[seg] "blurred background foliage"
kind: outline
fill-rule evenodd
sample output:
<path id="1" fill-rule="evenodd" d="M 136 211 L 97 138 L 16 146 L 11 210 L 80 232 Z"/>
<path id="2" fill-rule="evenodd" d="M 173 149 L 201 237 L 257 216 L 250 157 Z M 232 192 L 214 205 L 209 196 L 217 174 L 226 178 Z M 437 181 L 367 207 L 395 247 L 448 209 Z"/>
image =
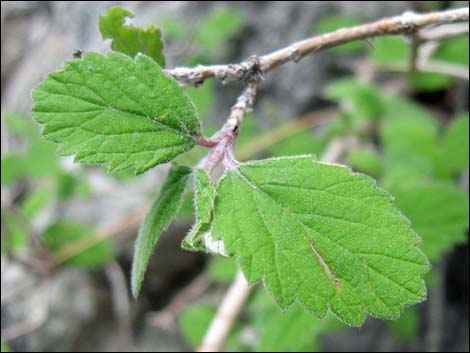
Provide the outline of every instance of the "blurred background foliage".
<path id="1" fill-rule="evenodd" d="M 454 266 L 446 260 L 450 253 L 465 259 L 462 265 L 468 275 L 468 243 L 468 176 L 469 150 L 468 81 L 468 34 L 438 41 L 428 58 L 429 62 L 455 66 L 467 71 L 467 80 L 455 76 L 409 68 L 414 45 L 409 38 L 394 36 L 377 38 L 372 41 L 355 41 L 330 50 L 329 55 L 353 62 L 348 69 L 339 73 L 323 87 L 322 104 L 297 116 L 283 116 L 274 100 L 262 93 L 255 109 L 245 120 L 237 144 L 236 155 L 242 160 L 307 153 L 319 156 L 337 139 L 349 139 L 353 142 L 341 160 L 356 171 L 374 176 L 379 184 L 393 195 L 397 206 L 408 218 L 423 241 L 422 249 L 433 263 L 433 270 L 427 278 L 430 294 L 428 302 L 406 309 L 399 320 L 386 322 L 386 327 L 405 349 L 423 348 L 426 332 L 432 324 L 430 312 L 442 298 L 442 289 L 449 279 L 443 266 Z M 98 215 L 100 206 L 94 202 L 97 186 L 90 182 L 90 175 L 105 173 L 93 166 L 76 166 L 67 158 L 57 157 L 54 145 L 40 138 L 39 128 L 29 115 L 2 108 L 2 144 L 1 167 L 2 204 L 1 215 L 2 292 L 4 288 L 4 273 L 13 262 L 39 272 L 43 281 L 58 271 L 71 267 L 94 273 L 95 279 L 110 275 L 109 264 L 119 264 L 124 275 L 124 297 L 127 301 L 129 259 L 124 255 L 133 249 L 130 241 L 115 240 L 122 221 L 103 229 L 70 216 L 70 212 L 63 212 L 66 205 L 79 201 L 79 207 L 95 208 Z M 118 321 L 120 310 L 132 310 L 133 330 L 138 330 L 144 317 L 151 321 L 154 329 L 163 328 L 183 341 L 183 347 L 196 348 L 201 341 L 225 290 L 234 278 L 236 267 L 233 259 L 207 257 L 186 273 L 184 279 L 167 287 L 168 298 L 152 308 L 161 312 L 147 313 L 148 304 L 139 308 L 139 302 L 114 305 Z M 296 305 L 283 314 L 263 289 L 257 287 L 237 321 L 224 348 L 230 351 L 318 351 L 330 347 L 324 337 L 337 337 L 349 330 L 354 337 L 358 332 L 343 325 L 331 315 L 322 320 L 317 319 Z M 223 62 L 234 56 L 235 42 L 250 34 L 243 11 L 234 5 L 215 7 L 203 14 L 197 23 L 186 22 L 177 17 L 161 16 L 155 21 L 167 43 L 181 59 L 179 64 L 190 66 Z M 187 89 L 203 121 L 205 134 L 210 135 L 220 127 L 225 117 L 214 116 L 219 87 L 215 81 L 208 81 L 200 87 Z M 366 18 L 341 14 L 322 18 L 310 30 L 310 34 L 323 33 L 364 22 Z M 4 318 L 2 296 L 2 351 L 23 346 L 20 339 L 29 332 L 17 336 L 8 328 L 16 323 Z M 188 194 L 176 223 L 183 226 L 177 230 L 183 235 L 193 217 L 192 194 Z M 177 163 L 193 165 L 207 152 L 204 148 L 197 148 L 177 158 Z M 410 5 L 428 10 L 462 6 L 462 2 L 433 1 Z M 124 188 L 132 177 L 124 172 L 100 179 Z M 142 213 L 138 210 L 124 220 L 134 228 L 126 238 L 131 241 Z M 263 125 L 257 115 L 258 106 L 269 112 L 270 122 Z M 449 97 L 461 90 L 465 92 L 459 105 L 449 103 Z M 468 328 L 468 277 L 460 295 L 467 298 L 466 317 Z M 310 70 L 303 62 L 296 65 L 296 70 Z M 118 290 L 110 279 L 109 296 Z M 193 295 L 195 284 L 202 288 Z M 172 318 L 163 320 L 163 313 Z M 459 255 L 454 249 L 460 245 Z"/>

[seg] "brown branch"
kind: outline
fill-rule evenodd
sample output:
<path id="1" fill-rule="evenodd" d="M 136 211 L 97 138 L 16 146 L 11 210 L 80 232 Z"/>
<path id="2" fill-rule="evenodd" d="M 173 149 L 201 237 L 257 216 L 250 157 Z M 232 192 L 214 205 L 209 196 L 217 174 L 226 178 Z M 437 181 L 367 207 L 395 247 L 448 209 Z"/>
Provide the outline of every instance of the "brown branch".
<path id="1" fill-rule="evenodd" d="M 362 40 L 379 36 L 402 34 L 411 34 L 430 26 L 469 21 L 469 7 L 425 14 L 418 14 L 406 11 L 403 15 L 384 19 L 370 23 L 342 29 L 333 32 L 312 37 L 292 44 L 284 48 L 258 58 L 252 57 L 238 64 L 203 66 L 198 66 L 194 68 L 187 68 L 181 67 L 165 71 L 184 86 L 199 85 L 209 78 L 218 78 L 221 82 L 247 80 L 257 68 L 263 74 L 276 68 L 285 63 L 293 61 L 297 62 L 304 57 L 324 49 L 333 47 L 356 40 Z"/>

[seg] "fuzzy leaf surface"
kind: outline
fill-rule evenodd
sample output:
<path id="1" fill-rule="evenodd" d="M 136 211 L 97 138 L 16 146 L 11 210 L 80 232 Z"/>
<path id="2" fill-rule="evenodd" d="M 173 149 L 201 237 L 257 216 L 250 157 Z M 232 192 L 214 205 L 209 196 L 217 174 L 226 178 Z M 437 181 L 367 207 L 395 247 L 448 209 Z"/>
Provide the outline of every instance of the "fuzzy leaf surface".
<path id="1" fill-rule="evenodd" d="M 212 219 L 215 195 L 215 188 L 206 172 L 199 168 L 195 174 L 194 183 L 195 192 L 194 195 L 194 203 L 196 211 L 196 218 L 195 223 L 183 242 L 182 247 L 188 250 L 205 250 L 204 241 L 204 234 L 208 232 L 210 228 L 210 224 Z"/>
<path id="2" fill-rule="evenodd" d="M 163 185 L 160 192 L 145 217 L 138 234 L 135 244 L 133 261 L 131 274 L 132 276 L 132 292 L 134 297 L 137 297 L 142 283 L 149 259 L 161 234 L 168 226 L 178 213 L 181 206 L 190 180 L 191 172 L 190 168 L 182 166 L 178 166 L 171 169 L 164 184 Z"/>
<path id="3" fill-rule="evenodd" d="M 299 156 L 290 158 L 270 159 L 242 164 L 236 170 L 228 171 L 217 186 L 212 233 L 213 239 L 223 239 L 225 250 L 235 256 L 248 281 L 252 283 L 262 279 L 268 291 L 282 308 L 288 308 L 296 301 L 316 316 L 324 317 L 329 309 L 346 324 L 357 326 L 362 324 L 367 313 L 380 318 L 398 318 L 404 306 L 422 301 L 426 296 L 426 290 L 422 276 L 429 270 L 429 262 L 418 247 L 420 239 L 410 227 L 409 222 L 392 204 L 390 195 L 377 187 L 372 179 L 364 175 L 354 173 L 346 167 L 318 162 L 312 156 Z"/>
<path id="4" fill-rule="evenodd" d="M 75 160 L 84 163 L 107 164 L 110 172 L 126 169 L 131 169 L 140 174 L 160 163 L 166 162 L 194 146 L 194 138 L 200 136 L 200 126 L 194 106 L 187 95 L 178 85 L 175 80 L 165 75 L 159 66 L 151 58 L 141 55 L 134 59 L 116 52 L 104 56 L 96 53 L 85 53 L 82 59 L 74 60 L 66 63 L 63 70 L 49 74 L 43 82 L 34 89 L 33 94 L 34 101 L 33 114 L 38 122 L 45 125 L 42 133 L 46 139 L 62 144 L 59 151 L 63 155 L 75 154 Z"/>

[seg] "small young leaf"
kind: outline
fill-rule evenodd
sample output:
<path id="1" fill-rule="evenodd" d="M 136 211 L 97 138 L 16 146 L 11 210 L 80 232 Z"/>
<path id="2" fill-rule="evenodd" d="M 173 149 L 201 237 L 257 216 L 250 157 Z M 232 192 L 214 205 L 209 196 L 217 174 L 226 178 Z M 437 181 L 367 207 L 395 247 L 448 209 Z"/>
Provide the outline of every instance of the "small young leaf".
<path id="1" fill-rule="evenodd" d="M 119 6 L 116 6 L 111 8 L 104 14 L 99 17 L 99 29 L 104 39 L 112 39 L 111 49 L 121 52 L 133 58 L 139 53 L 145 54 L 155 60 L 160 66 L 165 67 L 165 60 L 163 52 L 163 44 L 160 31 L 156 26 L 150 25 L 145 29 L 125 24 L 125 18 L 130 18 L 135 17 L 133 13 Z"/>
<path id="2" fill-rule="evenodd" d="M 329 308 L 345 323 L 356 326 L 361 325 L 367 313 L 380 318 L 397 318 L 405 305 L 412 305 L 426 298 L 426 290 L 422 276 L 429 270 L 428 260 L 418 248 L 419 238 L 402 215 L 391 203 L 390 195 L 377 187 L 372 179 L 364 175 L 352 173 L 347 167 L 317 162 L 310 155 L 289 158 L 271 159 L 243 164 L 237 169 L 226 173 L 217 187 L 212 232 L 213 239 L 223 239 L 225 249 L 236 257 L 247 279 L 251 283 L 261 279 L 278 304 L 285 309 L 297 301 L 310 312 L 320 317 L 324 317 Z"/>
<path id="3" fill-rule="evenodd" d="M 196 220 L 194 225 L 183 241 L 182 247 L 188 250 L 205 250 L 205 240 L 204 236 L 209 230 L 212 219 L 215 195 L 215 189 L 208 175 L 205 171 L 198 169 L 195 175 L 195 186 L 194 201 L 196 212 Z"/>
<path id="4" fill-rule="evenodd" d="M 178 213 L 183 201 L 189 182 L 192 170 L 189 167 L 179 166 L 171 169 L 164 184 L 163 185 L 159 194 L 144 219 L 139 231 L 134 250 L 134 255 L 131 274 L 132 274 L 132 293 L 135 298 L 138 296 L 150 256 L 161 234 L 167 227 L 173 219 Z"/>
<path id="5" fill-rule="evenodd" d="M 85 53 L 83 58 L 66 63 L 63 70 L 49 75 L 33 92 L 34 102 L 33 113 L 36 120 L 45 126 L 43 133 L 46 139 L 62 144 L 60 150 L 61 155 L 75 154 L 75 160 L 84 163 L 108 163 L 108 172 L 132 168 L 136 173 L 140 174 L 160 163 L 166 162 L 194 146 L 194 138 L 200 136 L 200 126 L 194 106 L 186 94 L 173 79 L 165 75 L 159 66 L 148 57 L 140 55 L 134 60 L 122 54 L 114 52 L 105 56 L 94 53 Z"/>

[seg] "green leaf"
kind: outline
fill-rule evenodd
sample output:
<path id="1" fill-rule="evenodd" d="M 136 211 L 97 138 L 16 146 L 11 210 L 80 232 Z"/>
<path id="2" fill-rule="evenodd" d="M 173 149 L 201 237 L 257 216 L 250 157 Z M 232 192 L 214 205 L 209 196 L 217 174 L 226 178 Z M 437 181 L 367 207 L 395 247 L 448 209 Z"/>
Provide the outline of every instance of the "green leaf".
<path id="1" fill-rule="evenodd" d="M 56 147 L 52 142 L 37 138 L 29 141 L 30 142 L 28 150 L 24 156 L 24 170 L 27 176 L 35 178 L 44 178 L 53 176 L 59 172 L 59 161 L 56 155 Z"/>
<path id="2" fill-rule="evenodd" d="M 125 17 L 134 18 L 133 13 L 119 6 L 111 7 L 105 14 L 99 16 L 99 29 L 104 39 L 112 39 L 111 49 L 126 54 L 133 58 L 139 53 L 145 54 L 150 57 L 163 67 L 165 66 L 165 60 L 163 52 L 163 44 L 160 31 L 156 26 L 150 25 L 145 29 L 125 24 Z"/>
<path id="3" fill-rule="evenodd" d="M 206 250 L 207 243 L 211 239 L 207 239 L 206 235 L 209 234 L 209 230 L 213 215 L 213 207 L 215 196 L 215 188 L 211 181 L 209 176 L 205 171 L 198 169 L 195 175 L 195 191 L 194 195 L 196 214 L 196 219 L 195 223 L 190 231 L 183 241 L 182 247 L 188 250 Z M 209 243 L 208 251 L 212 250 Z"/>
<path id="4" fill-rule="evenodd" d="M 97 236 L 89 226 L 84 224 L 62 220 L 49 226 L 43 233 L 45 244 L 49 251 L 53 253 L 60 251 L 71 243 L 83 239 L 88 239 L 90 240 L 97 237 Z M 64 263 L 64 265 L 88 268 L 97 268 L 103 266 L 113 256 L 113 246 L 110 240 L 104 240 L 68 259 Z"/>
<path id="5" fill-rule="evenodd" d="M 184 166 L 176 166 L 171 169 L 158 195 L 144 219 L 139 231 L 135 245 L 133 261 L 131 275 L 132 273 L 132 292 L 134 297 L 137 298 L 144 276 L 150 256 L 162 232 L 166 229 L 173 219 L 178 213 L 181 206 L 189 183 L 192 170 Z"/>
<path id="6" fill-rule="evenodd" d="M 234 279 L 236 275 L 237 271 L 237 266 L 234 259 L 220 256 L 214 256 L 211 260 L 208 269 L 208 274 L 212 281 L 228 284 L 231 283 Z"/>
<path id="7" fill-rule="evenodd" d="M 272 145 L 268 149 L 269 155 L 276 157 L 285 156 L 289 156 L 301 154 L 311 154 L 320 155 L 325 147 L 325 142 L 320 138 L 316 136 L 310 131 L 301 131 L 290 136 Z"/>
<path id="8" fill-rule="evenodd" d="M 25 165 L 22 157 L 17 155 L 12 154 L 8 154 L 1 157 L 1 185 L 7 185 L 13 183 L 17 181 L 23 177 L 25 173 Z"/>
<path id="9" fill-rule="evenodd" d="M 394 64 L 406 62 L 409 55 L 409 46 L 402 37 L 398 36 L 384 36 L 375 38 L 373 43 L 373 47 L 371 51 L 371 58 L 374 63 L 381 64 Z"/>
<path id="10" fill-rule="evenodd" d="M 34 102 L 33 113 L 36 120 L 45 126 L 43 133 L 46 139 L 62 144 L 60 150 L 61 155 L 75 154 L 75 160 L 84 163 L 108 163 L 108 172 L 131 168 L 140 174 L 160 163 L 166 162 L 195 146 L 193 139 L 200 136 L 200 126 L 194 106 L 184 91 L 178 85 L 175 80 L 165 75 L 157 64 L 148 57 L 140 55 L 134 60 L 122 54 L 113 52 L 105 56 L 93 53 L 85 53 L 83 58 L 66 63 L 63 70 L 49 75 L 33 92 Z"/>
<path id="11" fill-rule="evenodd" d="M 348 154 L 348 161 L 352 168 L 358 171 L 363 172 L 376 177 L 380 176 L 381 172 L 381 162 L 380 157 L 376 151 L 364 149 L 358 149 L 353 151 Z"/>
<path id="12" fill-rule="evenodd" d="M 198 112 L 201 117 L 204 117 L 210 114 L 212 109 L 213 109 L 215 96 L 215 82 L 210 80 L 205 82 L 203 86 L 197 87 L 187 87 L 186 91 L 196 107 Z"/>
<path id="13" fill-rule="evenodd" d="M 72 174 L 63 172 L 58 174 L 57 179 L 57 196 L 60 201 L 64 201 L 75 195 L 83 197 L 87 197 L 91 195 L 92 191 L 91 186 L 88 182 L 84 176 L 76 176 Z"/>
<path id="14" fill-rule="evenodd" d="M 14 213 L 7 209 L 2 207 L 1 212 L 1 219 L 2 223 L 1 234 L 1 253 L 3 254 L 8 251 L 15 253 L 17 253 L 23 249 L 27 244 L 29 239 L 30 231 L 24 221 L 20 216 Z"/>
<path id="15" fill-rule="evenodd" d="M 184 309 L 179 318 L 179 326 L 184 339 L 191 347 L 196 348 L 202 343 L 202 340 L 216 312 L 215 308 L 202 304 L 196 304 Z"/>
<path id="16" fill-rule="evenodd" d="M 389 321 L 388 324 L 389 326 L 399 338 L 405 342 L 410 342 L 413 338 L 417 336 L 418 332 L 419 320 L 418 314 L 415 308 L 409 308 L 404 311 L 401 317 L 397 320 Z"/>
<path id="17" fill-rule="evenodd" d="M 198 303 L 185 308 L 182 312 L 179 318 L 179 324 L 180 330 L 184 339 L 191 347 L 196 348 L 201 344 L 204 336 L 207 331 L 212 320 L 216 313 L 216 308 L 206 304 L 200 304 Z M 239 338 L 240 334 L 240 322 L 236 320 L 225 343 L 226 350 L 230 352 L 239 351 L 247 351 L 241 345 Z"/>
<path id="18" fill-rule="evenodd" d="M 443 41 L 431 57 L 431 61 L 439 63 L 445 63 L 456 64 L 460 66 L 468 68 L 469 62 L 469 41 L 468 37 L 463 37 L 453 38 Z M 417 90 L 432 91 L 447 89 L 449 85 L 455 82 L 455 77 L 443 74 L 418 72 L 412 76 L 412 82 Z"/>
<path id="19" fill-rule="evenodd" d="M 419 238 L 410 227 L 409 223 L 392 204 L 390 195 L 376 187 L 372 179 L 364 175 L 352 173 L 347 167 L 317 162 L 310 155 L 289 158 L 271 159 L 241 164 L 238 169 L 227 172 L 217 187 L 212 234 L 213 239 L 222 239 L 227 252 L 236 256 L 238 262 L 248 281 L 252 283 L 262 279 L 267 289 L 282 308 L 287 308 L 296 301 L 319 318 L 325 316 L 329 308 L 345 323 L 356 326 L 361 325 L 367 313 L 380 318 L 397 318 L 405 305 L 411 305 L 423 300 L 427 294 L 422 277 L 429 269 L 428 261 L 418 248 Z"/>
<path id="20" fill-rule="evenodd" d="M 438 124 L 429 116 L 413 115 L 402 114 L 404 115 L 398 115 L 384 122 L 380 132 L 383 145 L 384 154 L 383 161 L 386 177 L 390 178 L 395 175 L 406 175 L 409 177 L 434 177 L 437 173 L 437 166 L 439 150 L 437 142 L 438 132 Z"/>
<path id="21" fill-rule="evenodd" d="M 9 352 L 11 351 L 7 344 L 4 341 L 2 337 L 1 342 L 1 352 Z"/>
<path id="22" fill-rule="evenodd" d="M 380 90 L 371 84 L 354 79 L 342 79 L 334 81 L 327 86 L 325 93 L 326 97 L 329 99 L 340 103 L 342 110 L 350 115 L 353 120 L 358 121 L 366 119 L 376 120 L 381 116 L 383 107 L 382 106 L 382 96 Z"/>
<path id="23" fill-rule="evenodd" d="M 322 329 L 323 324 L 321 320 L 309 314 L 299 305 L 293 305 L 287 312 L 282 312 L 278 308 L 266 294 L 258 290 L 251 306 L 254 325 L 258 338 L 254 351 L 259 352 L 312 352 L 319 351 L 317 335 Z"/>
<path id="24" fill-rule="evenodd" d="M 203 49 L 212 52 L 223 44 L 231 37 L 241 30 L 244 23 L 243 17 L 239 10 L 232 8 L 226 8 L 224 9 L 216 10 L 208 14 L 206 18 L 204 18 L 195 30 L 194 39 L 195 43 Z"/>
<path id="25" fill-rule="evenodd" d="M 458 173 L 469 167 L 469 118 L 468 113 L 457 116 L 449 125 L 443 138 L 443 159 L 448 169 L 452 173 Z"/>
<path id="26" fill-rule="evenodd" d="M 411 221 L 413 227 L 423 240 L 422 250 L 431 261 L 438 261 L 443 253 L 450 250 L 456 244 L 465 242 L 467 237 L 465 233 L 468 227 L 469 209 L 469 203 L 468 195 L 461 191 L 451 183 L 439 182 L 408 181 L 389 185 L 386 188 L 393 194 L 397 206 Z"/>
<path id="27" fill-rule="evenodd" d="M 318 32 L 323 33 L 327 33 L 332 32 L 339 29 L 350 27 L 360 24 L 362 22 L 358 19 L 346 16 L 339 15 L 337 16 L 329 17 L 321 19 L 317 27 Z M 346 54 L 356 52 L 364 48 L 364 43 L 358 40 L 332 48 L 334 52 Z"/>
<path id="28" fill-rule="evenodd" d="M 30 117 L 20 113 L 14 112 L 6 112 L 5 115 L 5 122 L 7 127 L 10 132 L 18 136 L 23 137 L 30 139 L 37 139 L 39 136 L 39 131 L 38 126 Z"/>
<path id="29" fill-rule="evenodd" d="M 45 187 L 42 187 L 27 195 L 23 201 L 21 205 L 21 209 L 23 214 L 27 219 L 31 219 L 52 200 L 55 195 L 53 191 L 49 188 Z"/>
<path id="30" fill-rule="evenodd" d="M 187 29 L 185 25 L 186 23 L 181 19 L 174 18 L 172 17 L 166 16 L 161 18 L 158 22 L 166 40 L 171 39 L 181 39 L 188 35 L 187 33 Z"/>

